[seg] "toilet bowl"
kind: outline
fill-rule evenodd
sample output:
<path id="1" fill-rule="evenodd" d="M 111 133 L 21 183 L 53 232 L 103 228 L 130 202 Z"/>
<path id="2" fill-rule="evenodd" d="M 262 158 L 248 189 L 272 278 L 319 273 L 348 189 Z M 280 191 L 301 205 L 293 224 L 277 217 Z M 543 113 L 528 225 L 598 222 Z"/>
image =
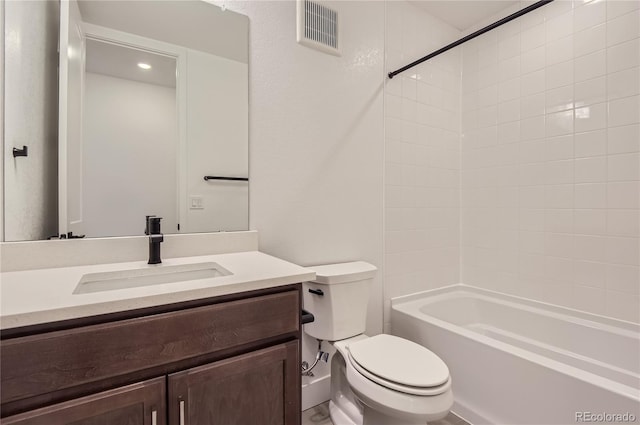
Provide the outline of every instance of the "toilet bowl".
<path id="1" fill-rule="evenodd" d="M 304 332 L 316 338 L 329 341 L 337 350 L 331 361 L 331 387 L 330 414 L 334 425 L 400 425 L 421 424 L 442 418 L 447 414 L 453 403 L 453 396 L 448 368 L 440 358 L 423 346 L 396 336 L 382 334 L 369 337 L 364 334 L 369 285 L 376 271 L 376 267 L 364 262 L 309 267 L 316 273 L 316 279 L 303 285 L 305 309 L 314 314 L 315 320 L 312 324 L 304 326 Z"/>
<path id="2" fill-rule="evenodd" d="M 334 397 L 335 394 L 342 394 L 346 391 L 352 391 L 356 399 L 361 405 L 362 422 L 357 415 L 349 421 L 334 421 L 335 425 L 367 424 L 384 425 L 422 424 L 445 417 L 454 402 L 448 368 L 437 356 L 422 346 L 395 336 L 382 334 L 371 337 L 363 335 L 335 342 L 336 354 L 342 357 L 343 367 L 335 372 L 345 374 L 349 388 L 332 388 L 332 417 L 336 415 L 338 409 L 351 413 L 354 408 L 344 406 L 349 400 L 342 397 Z"/>

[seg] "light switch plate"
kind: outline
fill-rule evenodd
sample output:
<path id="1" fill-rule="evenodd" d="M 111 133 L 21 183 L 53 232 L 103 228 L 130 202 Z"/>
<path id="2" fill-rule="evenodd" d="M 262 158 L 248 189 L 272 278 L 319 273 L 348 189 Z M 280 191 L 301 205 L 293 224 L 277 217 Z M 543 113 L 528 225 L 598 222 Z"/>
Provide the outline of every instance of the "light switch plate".
<path id="1" fill-rule="evenodd" d="M 199 196 L 191 196 L 190 199 L 190 209 L 204 209 L 203 201 L 203 197 Z"/>

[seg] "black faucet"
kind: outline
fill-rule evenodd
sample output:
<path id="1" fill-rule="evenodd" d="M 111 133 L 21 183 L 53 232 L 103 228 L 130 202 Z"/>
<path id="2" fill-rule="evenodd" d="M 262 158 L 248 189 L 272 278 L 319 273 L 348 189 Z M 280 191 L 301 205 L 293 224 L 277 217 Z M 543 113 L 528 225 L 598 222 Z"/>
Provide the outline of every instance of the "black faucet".
<path id="1" fill-rule="evenodd" d="M 146 222 L 145 235 L 149 235 L 149 257 L 148 264 L 157 264 L 161 263 L 160 247 L 160 243 L 163 242 L 163 235 L 161 232 L 161 227 L 160 222 L 162 218 L 154 216 L 146 216 Z"/>

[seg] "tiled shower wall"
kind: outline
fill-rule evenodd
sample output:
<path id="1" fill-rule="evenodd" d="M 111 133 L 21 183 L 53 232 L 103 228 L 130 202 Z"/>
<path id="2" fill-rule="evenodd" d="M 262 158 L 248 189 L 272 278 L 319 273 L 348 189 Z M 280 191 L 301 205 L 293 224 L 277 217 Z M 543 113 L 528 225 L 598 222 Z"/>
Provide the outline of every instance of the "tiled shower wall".
<path id="1" fill-rule="evenodd" d="M 384 328 L 388 331 L 390 298 L 459 282 L 459 183 L 460 50 L 454 50 L 446 54 L 403 73 L 390 80 L 385 77 L 385 241 Z M 387 1 L 386 5 L 385 64 L 386 73 L 392 71 L 458 38 L 459 31 L 435 19 L 413 4 L 403 1 Z"/>
<path id="2" fill-rule="evenodd" d="M 462 51 L 461 198 L 461 282 L 632 321 L 640 321 L 639 226 L 640 167 L 639 100 L 639 2 L 615 0 L 576 1 L 558 0 L 466 44 Z M 388 224 L 404 225 L 408 221 L 399 219 Z"/>

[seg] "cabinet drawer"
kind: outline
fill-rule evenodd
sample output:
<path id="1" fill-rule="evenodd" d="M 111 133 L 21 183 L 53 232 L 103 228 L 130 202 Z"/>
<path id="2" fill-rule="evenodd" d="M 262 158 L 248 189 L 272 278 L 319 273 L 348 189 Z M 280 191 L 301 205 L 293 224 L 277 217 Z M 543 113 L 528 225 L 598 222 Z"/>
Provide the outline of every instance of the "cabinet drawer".
<path id="1" fill-rule="evenodd" d="M 233 348 L 288 334 L 298 336 L 300 310 L 298 290 L 278 293 L 156 315 L 5 340 L 0 343 L 1 400 L 3 404 L 160 366 L 199 356 Z"/>

